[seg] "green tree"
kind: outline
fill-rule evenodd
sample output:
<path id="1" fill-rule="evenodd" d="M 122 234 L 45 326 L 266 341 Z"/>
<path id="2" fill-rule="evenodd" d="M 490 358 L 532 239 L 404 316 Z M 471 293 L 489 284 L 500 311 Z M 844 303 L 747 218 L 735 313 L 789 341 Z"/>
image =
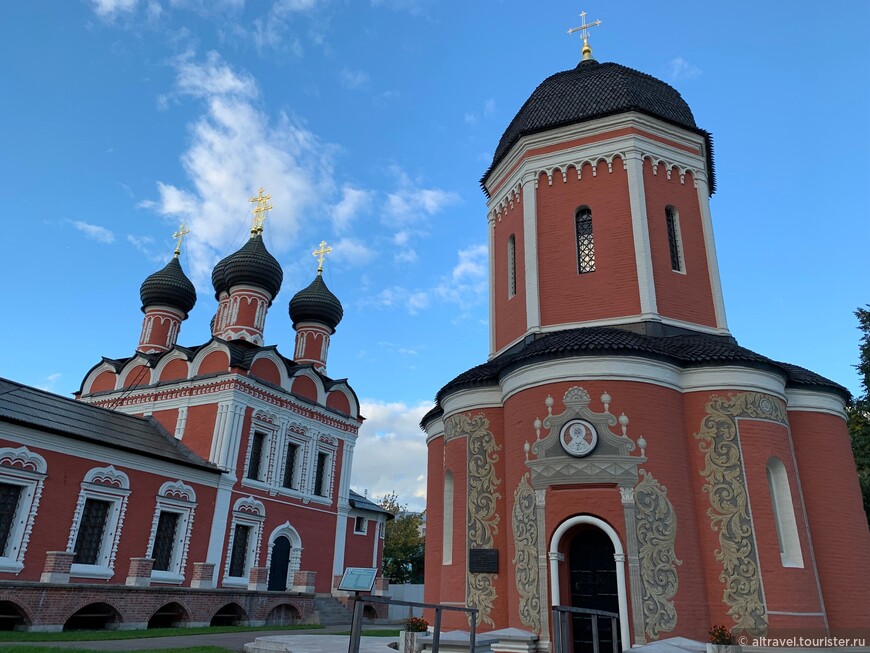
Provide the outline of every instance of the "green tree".
<path id="1" fill-rule="evenodd" d="M 424 540 L 421 534 L 422 526 L 422 518 L 420 514 L 407 512 L 407 506 L 399 503 L 397 494 L 393 492 L 381 498 L 379 505 L 395 516 L 386 522 L 383 555 L 383 575 L 392 583 L 422 583 L 424 563 Z"/>
<path id="2" fill-rule="evenodd" d="M 855 313 L 859 323 L 858 327 L 862 334 L 859 349 L 859 362 L 856 366 L 860 375 L 862 394 L 854 400 L 847 410 L 848 416 L 848 423 L 853 453 L 857 468 L 862 493 L 865 512 L 870 526 L 870 304 L 865 308 L 858 308 Z"/>

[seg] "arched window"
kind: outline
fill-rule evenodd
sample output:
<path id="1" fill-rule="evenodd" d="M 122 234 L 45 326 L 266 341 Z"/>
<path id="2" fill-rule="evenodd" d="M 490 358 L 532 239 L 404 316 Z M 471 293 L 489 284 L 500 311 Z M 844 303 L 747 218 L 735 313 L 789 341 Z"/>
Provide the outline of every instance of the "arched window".
<path id="1" fill-rule="evenodd" d="M 510 298 L 516 295 L 517 288 L 516 273 L 516 245 L 515 234 L 510 234 L 508 241 L 508 296 Z"/>
<path id="2" fill-rule="evenodd" d="M 577 242 L 578 264 L 578 273 L 582 274 L 595 271 L 595 258 L 592 219 L 592 213 L 590 208 L 584 205 L 578 208 L 575 214 L 575 221 Z"/>
<path id="3" fill-rule="evenodd" d="M 454 480 L 452 472 L 446 471 L 444 481 L 443 506 L 443 529 L 442 564 L 447 565 L 452 564 L 453 534 L 453 519 L 454 487 Z"/>
<path id="4" fill-rule="evenodd" d="M 777 458 L 773 457 L 768 462 L 766 470 L 772 504 L 773 514 L 783 567 L 804 567 L 803 562 L 798 531 L 789 484 L 787 472 L 783 463 Z"/>
<path id="5" fill-rule="evenodd" d="M 678 211 L 674 207 L 669 205 L 665 208 L 667 230 L 672 270 L 678 272 L 684 272 L 683 255 Z"/>

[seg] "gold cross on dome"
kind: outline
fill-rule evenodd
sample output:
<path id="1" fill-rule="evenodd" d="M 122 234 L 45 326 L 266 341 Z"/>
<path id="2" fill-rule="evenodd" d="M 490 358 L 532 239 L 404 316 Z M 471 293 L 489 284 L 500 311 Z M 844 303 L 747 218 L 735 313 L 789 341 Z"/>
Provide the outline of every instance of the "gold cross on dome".
<path id="1" fill-rule="evenodd" d="M 177 240 L 176 247 L 174 253 L 174 257 L 179 257 L 181 249 L 182 242 L 185 235 L 190 233 L 190 229 L 185 228 L 185 225 L 182 223 L 179 228 L 179 230 L 174 233 L 172 237 Z"/>
<path id="2" fill-rule="evenodd" d="M 258 197 L 249 198 L 249 202 L 257 204 L 253 210 L 253 220 L 251 232 L 252 235 L 261 234 L 263 231 L 263 225 L 267 216 L 266 212 L 272 210 L 272 206 L 267 203 L 271 200 L 271 195 L 265 195 L 265 189 L 261 187 L 258 191 Z"/>
<path id="3" fill-rule="evenodd" d="M 323 263 L 326 256 L 328 254 L 332 251 L 332 248 L 326 245 L 326 241 L 321 241 L 318 249 L 313 251 L 312 254 L 317 258 L 319 263 L 317 272 L 321 275 L 323 268 Z"/>
<path id="4" fill-rule="evenodd" d="M 601 24 L 601 20 L 596 20 L 590 23 L 586 24 L 586 12 L 584 11 L 580 13 L 581 21 L 581 25 L 577 27 L 571 28 L 566 32 L 570 35 L 580 30 L 583 41 L 583 46 L 582 50 L 583 60 L 587 60 L 591 59 L 591 48 L 588 43 L 588 29 Z"/>

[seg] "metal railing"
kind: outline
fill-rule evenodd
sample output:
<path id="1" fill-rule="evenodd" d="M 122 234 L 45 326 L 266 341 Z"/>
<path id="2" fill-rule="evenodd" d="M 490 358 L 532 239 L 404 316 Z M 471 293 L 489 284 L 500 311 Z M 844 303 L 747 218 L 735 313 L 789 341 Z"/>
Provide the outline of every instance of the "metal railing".
<path id="1" fill-rule="evenodd" d="M 362 632 L 362 617 L 364 604 L 371 603 L 427 608 L 435 610 L 435 620 L 433 626 L 433 631 L 432 653 L 439 653 L 442 611 L 449 610 L 464 612 L 470 614 L 469 652 L 474 653 L 476 646 L 476 625 L 478 609 L 472 608 L 398 600 L 390 597 L 374 596 L 363 596 L 355 595 L 351 632 L 348 653 L 359 653 L 360 639 Z"/>
<path id="2" fill-rule="evenodd" d="M 552 606 L 553 624 L 554 653 L 572 653 L 572 641 L 570 635 L 569 625 L 571 620 L 569 614 L 575 614 L 586 615 L 590 617 L 592 634 L 593 653 L 600 653 L 600 646 L 598 621 L 602 618 L 609 618 L 611 623 L 612 653 L 619 653 L 618 630 L 618 614 L 604 611 L 566 606 Z"/>

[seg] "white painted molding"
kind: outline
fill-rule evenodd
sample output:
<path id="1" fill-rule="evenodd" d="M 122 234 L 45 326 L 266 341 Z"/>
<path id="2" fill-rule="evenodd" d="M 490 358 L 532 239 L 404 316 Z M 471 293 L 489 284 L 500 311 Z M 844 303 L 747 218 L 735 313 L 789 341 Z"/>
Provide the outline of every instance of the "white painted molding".
<path id="1" fill-rule="evenodd" d="M 442 406 L 444 413 L 442 421 L 446 420 L 451 415 L 467 410 L 491 407 L 497 407 L 502 405 L 502 394 L 497 386 L 493 387 L 465 389 L 449 395 L 442 401 Z"/>
<path id="2" fill-rule="evenodd" d="M 788 411 L 807 411 L 827 413 L 841 418 L 845 420 L 847 416 L 845 410 L 845 401 L 838 395 L 811 390 L 786 389 L 785 393 Z"/>
<path id="3" fill-rule="evenodd" d="M 529 178 L 523 182 L 523 240 L 524 262 L 524 289 L 526 297 L 526 322 L 527 330 L 533 330 L 539 327 L 541 323 L 540 309 L 538 251 L 537 230 L 538 232 L 536 193 L 533 179 Z"/>
<path id="4" fill-rule="evenodd" d="M 775 373 L 737 365 L 725 366 L 696 367 L 683 370 L 681 383 L 683 392 L 734 390 L 741 391 L 760 392 L 772 395 L 784 400 L 786 399 L 784 376 Z"/>

